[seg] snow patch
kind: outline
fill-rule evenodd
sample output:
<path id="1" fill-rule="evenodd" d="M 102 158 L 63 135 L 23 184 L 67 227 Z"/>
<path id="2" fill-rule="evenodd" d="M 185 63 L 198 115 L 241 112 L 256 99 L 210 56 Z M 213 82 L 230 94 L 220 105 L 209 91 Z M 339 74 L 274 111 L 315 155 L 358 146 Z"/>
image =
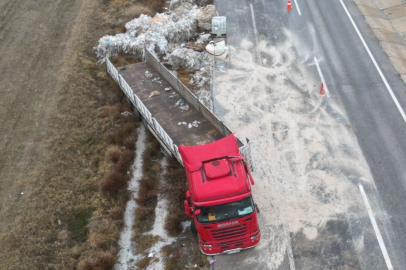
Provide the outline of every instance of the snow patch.
<path id="1" fill-rule="evenodd" d="M 142 124 L 138 130 L 138 138 L 136 144 L 136 156 L 133 165 L 133 175 L 129 184 L 128 189 L 131 193 L 131 197 L 127 203 L 124 215 L 124 227 L 121 233 L 119 241 L 120 250 L 118 256 L 119 257 L 114 267 L 115 270 L 125 270 L 134 268 L 136 263 L 140 257 L 139 255 L 134 255 L 135 243 L 131 241 L 132 232 L 132 228 L 134 223 L 135 215 L 134 215 L 137 205 L 135 201 L 138 195 L 138 191 L 139 181 L 142 176 L 142 163 L 143 165 L 142 155 L 146 147 L 145 143 L 146 133 L 145 128 Z"/>
<path id="2" fill-rule="evenodd" d="M 151 270 L 160 269 L 164 269 L 164 259 L 160 252 L 163 247 L 172 243 L 176 239 L 172 237 L 169 237 L 164 228 L 166 216 L 167 216 L 168 201 L 163 195 L 159 194 L 158 199 L 157 205 L 155 209 L 155 220 L 153 228 L 148 234 L 159 236 L 160 238 L 156 244 L 148 250 L 158 260 L 151 262 L 147 269 Z M 167 163 L 167 159 L 163 158 L 161 165 L 162 166 L 161 181 L 165 181 L 163 178 L 166 172 Z"/>

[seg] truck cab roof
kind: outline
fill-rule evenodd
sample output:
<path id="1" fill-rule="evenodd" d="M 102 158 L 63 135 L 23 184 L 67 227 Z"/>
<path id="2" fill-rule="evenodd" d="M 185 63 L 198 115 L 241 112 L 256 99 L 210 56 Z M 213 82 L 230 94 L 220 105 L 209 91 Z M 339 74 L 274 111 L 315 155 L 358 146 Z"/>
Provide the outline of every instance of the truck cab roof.
<path id="1" fill-rule="evenodd" d="M 229 136 L 208 144 L 193 146 L 179 146 L 179 151 L 183 160 L 187 176 L 192 199 L 197 205 L 210 205 L 214 200 L 217 205 L 221 200 L 225 203 L 240 197 L 245 194 L 249 194 L 251 189 L 247 174 L 247 170 L 243 159 L 240 153 L 235 135 L 231 134 Z"/>

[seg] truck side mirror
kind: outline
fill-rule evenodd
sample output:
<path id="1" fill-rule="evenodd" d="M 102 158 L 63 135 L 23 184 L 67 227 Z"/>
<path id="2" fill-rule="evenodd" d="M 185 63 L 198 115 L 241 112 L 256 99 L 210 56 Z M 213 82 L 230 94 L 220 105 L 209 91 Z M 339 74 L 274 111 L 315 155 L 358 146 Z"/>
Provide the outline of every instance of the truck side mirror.
<path id="1" fill-rule="evenodd" d="M 189 204 L 187 200 L 184 200 L 185 213 L 190 217 L 192 217 L 191 209 L 190 208 Z"/>
<path id="2" fill-rule="evenodd" d="M 258 214 L 260 213 L 260 211 L 256 203 L 255 202 L 255 207 Z"/>
<path id="3" fill-rule="evenodd" d="M 201 209 L 196 209 L 194 212 L 195 217 L 196 216 L 200 214 L 201 213 Z"/>

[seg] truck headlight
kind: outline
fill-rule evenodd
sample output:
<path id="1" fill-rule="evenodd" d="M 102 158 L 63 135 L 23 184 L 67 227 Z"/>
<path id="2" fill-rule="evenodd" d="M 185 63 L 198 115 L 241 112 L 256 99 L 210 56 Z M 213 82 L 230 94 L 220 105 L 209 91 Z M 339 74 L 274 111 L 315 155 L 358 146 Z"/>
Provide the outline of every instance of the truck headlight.
<path id="1" fill-rule="evenodd" d="M 212 246 L 213 245 L 206 244 L 202 244 L 203 247 L 207 248 L 211 248 Z"/>
<path id="2" fill-rule="evenodd" d="M 251 237 L 250 239 L 252 240 L 256 239 L 259 235 L 259 231 L 256 235 Z"/>

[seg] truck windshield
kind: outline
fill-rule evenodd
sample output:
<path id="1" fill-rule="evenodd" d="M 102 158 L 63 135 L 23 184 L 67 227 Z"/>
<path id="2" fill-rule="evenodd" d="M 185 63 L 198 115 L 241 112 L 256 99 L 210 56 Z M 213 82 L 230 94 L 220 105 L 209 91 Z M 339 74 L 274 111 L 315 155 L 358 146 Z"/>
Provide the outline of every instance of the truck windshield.
<path id="1" fill-rule="evenodd" d="M 254 205 L 251 197 L 248 197 L 242 200 L 230 203 L 212 206 L 206 207 L 198 207 L 198 209 L 201 209 L 201 213 L 197 217 L 199 223 L 215 223 L 237 218 L 251 214 L 254 210 Z"/>

